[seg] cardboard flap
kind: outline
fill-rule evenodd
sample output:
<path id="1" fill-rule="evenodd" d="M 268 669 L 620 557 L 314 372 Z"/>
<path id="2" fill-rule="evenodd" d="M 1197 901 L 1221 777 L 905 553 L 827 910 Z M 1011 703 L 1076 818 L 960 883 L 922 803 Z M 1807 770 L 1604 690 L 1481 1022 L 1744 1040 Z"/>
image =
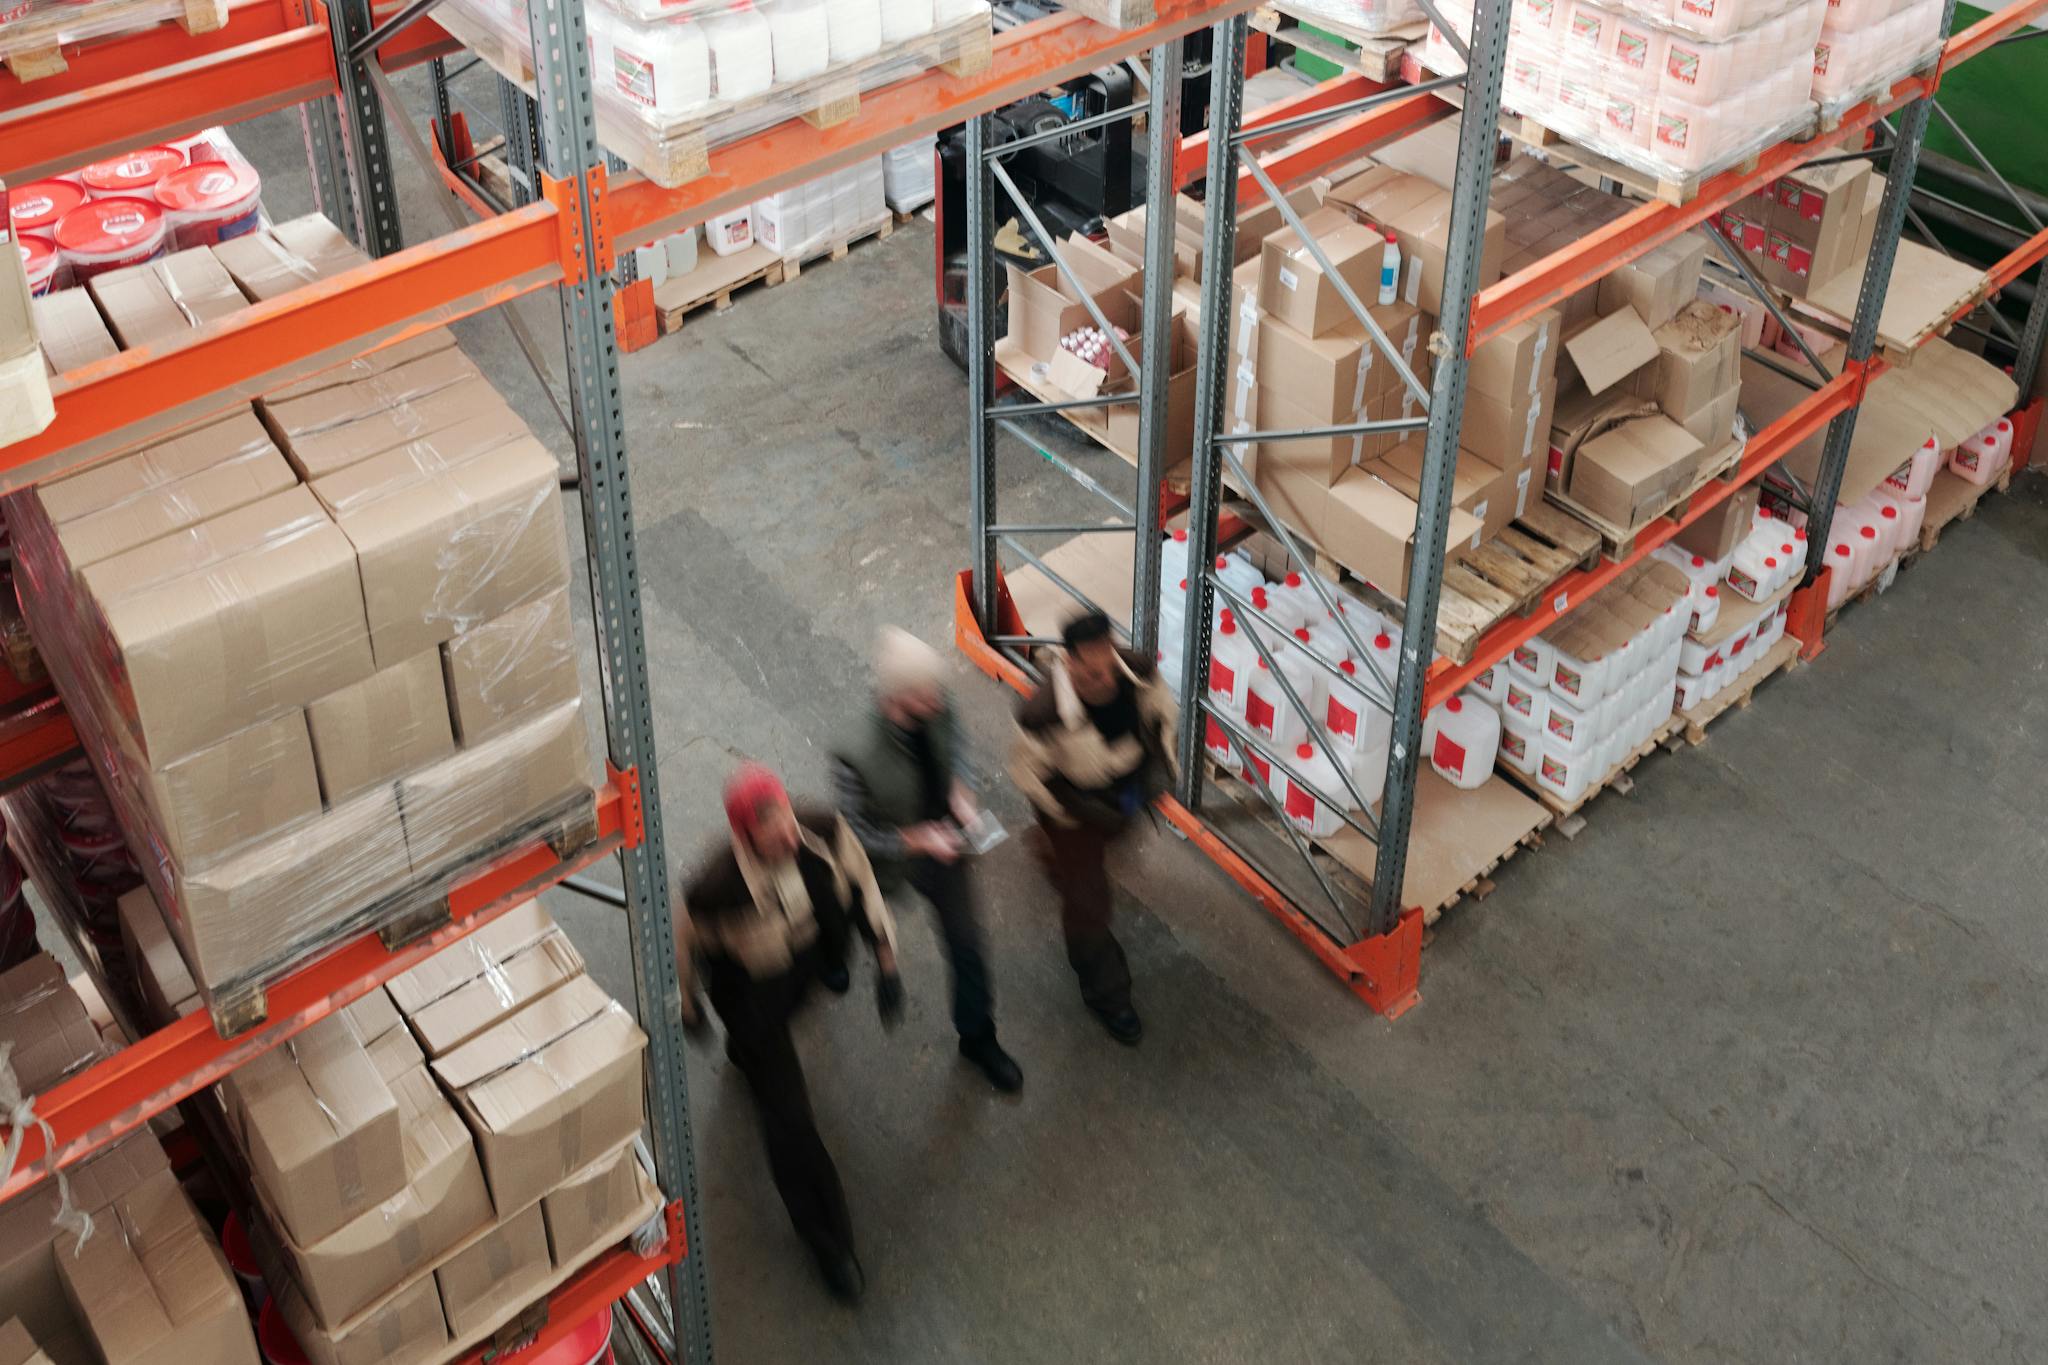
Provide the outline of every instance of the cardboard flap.
<path id="1" fill-rule="evenodd" d="M 1567 336 L 1563 344 L 1584 381 L 1588 391 L 1597 396 L 1639 369 L 1657 360 L 1658 348 L 1654 336 L 1632 307 L 1625 306 Z"/>
<path id="2" fill-rule="evenodd" d="M 608 1010 L 620 1007 L 587 975 L 570 982 L 501 1022 L 498 1026 L 431 1064 L 438 1079 L 452 1090 L 464 1090 L 536 1056 L 553 1043 Z"/>
<path id="3" fill-rule="evenodd" d="M 510 908 L 492 922 L 387 983 L 386 989 L 401 1012 L 409 1016 L 468 982 L 495 969 L 500 962 L 561 931 L 540 902 L 531 900 Z"/>
<path id="4" fill-rule="evenodd" d="M 1090 398 L 1097 396 L 1107 378 L 1106 371 L 1063 347 L 1058 350 L 1048 365 L 1048 380 L 1062 391 L 1075 397 Z"/>

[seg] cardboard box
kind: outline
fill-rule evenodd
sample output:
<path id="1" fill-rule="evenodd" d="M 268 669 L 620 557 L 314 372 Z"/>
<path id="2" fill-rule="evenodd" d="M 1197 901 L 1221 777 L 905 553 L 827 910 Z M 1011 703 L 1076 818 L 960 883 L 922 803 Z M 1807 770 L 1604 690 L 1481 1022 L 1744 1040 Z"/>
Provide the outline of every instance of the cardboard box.
<path id="1" fill-rule="evenodd" d="M 646 1038 L 624 1010 L 585 975 L 564 984 L 432 1064 L 433 1070 L 473 1132 L 499 1216 L 531 1206 L 575 1172 L 637 1134 L 642 1121 L 640 1065 Z"/>
<path id="2" fill-rule="evenodd" d="M 1398 383 L 1393 368 L 1365 329 L 1347 313 L 1344 318 L 1321 337 L 1309 337 L 1273 316 L 1261 316 L 1253 370 L 1259 386 L 1300 411 L 1319 414 L 1322 424 L 1352 421 L 1373 400 Z M 1383 308 L 1374 305 L 1370 311 L 1398 348 L 1416 326 L 1418 310 L 1399 304 Z"/>
<path id="3" fill-rule="evenodd" d="M 0 1323 L 0 1365 L 56 1365 L 51 1358 L 18 1320 L 11 1318 Z"/>
<path id="4" fill-rule="evenodd" d="M 1795 275 L 1801 282 L 1822 283 L 1862 260 L 1857 248 L 1863 237 L 1873 174 L 1867 160 L 1803 167 L 1778 178 L 1764 214 L 1768 228 L 1795 251 L 1791 257 Z"/>
<path id="5" fill-rule="evenodd" d="M 458 1339 L 505 1320 L 535 1297 L 550 1277 L 552 1267 L 542 1209 L 537 1204 L 518 1213 L 435 1269 L 434 1276 L 439 1285 L 442 1307 L 452 1335 Z"/>
<path id="6" fill-rule="evenodd" d="M 1631 307 L 1623 306 L 1618 311 L 1604 316 L 1567 334 L 1562 345 L 1571 362 L 1571 369 L 1591 395 L 1599 396 L 1657 360 L 1658 348 L 1654 337 Z"/>
<path id="7" fill-rule="evenodd" d="M 536 900 L 518 906 L 389 983 L 391 997 L 429 1058 L 444 1056 L 535 1000 L 581 975 L 585 964 L 573 944 Z"/>
<path id="8" fill-rule="evenodd" d="M 56 1182 L 45 1180 L 0 1204 L 0 1304 L 39 1341 L 51 1345 L 79 1329 L 69 1308 L 57 1264 L 57 1242 L 75 1245 L 76 1237 L 55 1225 L 63 1201 Z M 66 1171 L 75 1208 L 93 1215 L 157 1173 L 169 1170 L 167 1160 L 154 1134 L 138 1132 L 92 1154 Z"/>
<path id="9" fill-rule="evenodd" d="M 1183 193 L 1176 196 L 1175 237 L 1173 252 L 1175 274 L 1194 280 L 1200 280 L 1203 249 L 1203 226 L 1201 205 Z M 1143 269 L 1147 217 L 1145 205 L 1141 204 L 1104 222 L 1109 248 L 1114 256 L 1139 271 Z"/>
<path id="10" fill-rule="evenodd" d="M 637 1158 L 631 1143 L 575 1174 L 543 1199 L 542 1207 L 552 1261 L 558 1271 L 582 1265 L 618 1235 L 618 1228 L 642 1209 L 658 1204 L 658 1193 Z"/>
<path id="11" fill-rule="evenodd" d="M 290 467 L 273 449 L 267 449 L 219 463 L 186 477 L 134 495 L 118 503 L 64 524 L 57 529 L 57 539 L 71 565 L 80 568 L 293 487 L 298 483 Z"/>
<path id="12" fill-rule="evenodd" d="M 1403 439 L 1398 431 L 1380 433 L 1327 436 L 1258 444 L 1258 459 L 1276 458 L 1303 472 L 1313 472 L 1327 488 L 1352 467 L 1383 455 Z M 1261 386 L 1257 391 L 1257 429 L 1263 431 L 1300 430 L 1355 421 L 1392 419 L 1383 400 L 1380 411 L 1366 411 L 1333 423 L 1329 418 L 1298 408 Z"/>
<path id="13" fill-rule="evenodd" d="M 1730 554 L 1750 531 L 1761 491 L 1754 482 L 1742 486 L 1677 533 L 1672 543 L 1681 550 L 1710 560 L 1718 560 Z"/>
<path id="14" fill-rule="evenodd" d="M 1606 431 L 1626 420 L 1655 414 L 1658 410 L 1655 404 L 1623 390 L 1596 398 L 1575 380 L 1569 386 L 1561 386 L 1552 419 L 1548 465 L 1548 486 L 1562 491 L 1569 486 L 1572 462 L 1576 452 L 1585 441 Z"/>
<path id="15" fill-rule="evenodd" d="M 426 442 L 422 451 L 446 464 L 459 463 L 531 434 L 528 428 L 486 379 L 479 376 L 325 430 L 289 436 L 285 455 L 302 479 L 311 484 L 378 454 L 418 442 Z"/>
<path id="16" fill-rule="evenodd" d="M 258 409 L 279 445 L 288 449 L 296 438 L 316 434 L 425 397 L 462 382 L 478 378 L 480 373 L 461 350 L 444 348 L 353 383 L 315 391 L 288 399 L 260 398 Z"/>
<path id="17" fill-rule="evenodd" d="M 1561 343 L 1562 319 L 1555 309 L 1546 309 L 1481 344 L 1468 360 L 1466 392 L 1505 401 L 1519 400 L 1531 394 L 1554 390 L 1557 360 Z"/>
<path id="18" fill-rule="evenodd" d="M 406 1040 L 403 1050 L 383 1046 L 372 1050 L 414 1058 L 412 1065 L 384 1074 L 397 1103 L 406 1177 L 405 1188 L 308 1248 L 286 1247 L 297 1279 L 315 1316 L 329 1330 L 340 1326 L 493 1221 L 495 1216 L 469 1132 L 417 1058 L 408 1036 L 400 1029 L 387 1037 Z"/>
<path id="19" fill-rule="evenodd" d="M 1503 469 L 1473 451 L 1460 449 L 1453 472 L 1452 507 L 1469 513 L 1479 524 L 1464 547 L 1473 550 L 1506 527 L 1515 515 L 1515 479 L 1503 479 Z M 1418 503 L 1421 496 L 1425 441 L 1411 438 L 1366 468 Z"/>
<path id="20" fill-rule="evenodd" d="M 424 1275 L 337 1332 L 324 1328 L 314 1316 L 302 1292 L 288 1281 L 276 1292 L 280 1311 L 302 1351 L 313 1365 L 433 1365 L 448 1358 L 449 1336 L 434 1275 Z"/>
<path id="21" fill-rule="evenodd" d="M 63 1293 L 105 1365 L 258 1365 L 254 1336 L 242 1295 L 220 1249 L 170 1171 L 160 1170 L 95 1214 L 101 1230 L 81 1243 L 60 1240 L 56 1257 Z"/>
<path id="22" fill-rule="evenodd" d="M 80 998 L 66 980 L 61 966 L 49 954 L 37 954 L 0 976 L 0 1043 L 12 1047 L 8 1061 L 24 1094 L 34 1096 L 79 1072 L 106 1054 L 106 1045 Z"/>
<path id="23" fill-rule="evenodd" d="M 1459 438 L 1460 445 L 1479 454 L 1503 469 L 1537 464 L 1548 447 L 1553 415 L 1554 386 L 1547 386 L 1532 393 L 1528 391 L 1509 401 L 1478 393 L 1466 394 Z"/>
<path id="24" fill-rule="evenodd" d="M 1644 325 L 1654 330 L 1669 321 L 1686 304 L 1695 298 L 1710 244 L 1699 232 L 1686 232 L 1615 268 L 1600 280 L 1597 307 L 1602 314 L 1612 314 L 1625 307 L 1632 308 Z"/>
<path id="25" fill-rule="evenodd" d="M 1441 315 L 1443 279 L 1450 228 L 1452 195 L 1429 181 L 1378 165 L 1329 189 L 1324 202 L 1345 208 L 1362 221 L 1395 231 L 1403 259 L 1399 298 L 1433 315 Z M 1505 218 L 1489 206 L 1484 224 L 1480 258 L 1473 288 L 1482 288 L 1497 280 L 1507 249 Z"/>
<path id="26" fill-rule="evenodd" d="M 466 746 L 480 743 L 527 718 L 580 696 L 577 646 L 568 591 L 560 590 L 458 635 L 442 646 L 442 662 L 446 683 L 446 709 L 452 717 L 454 735 Z"/>
<path id="27" fill-rule="evenodd" d="M 313 487 L 355 550 L 375 661 L 382 668 L 435 648 L 475 622 L 493 619 L 568 584 L 568 560 L 556 458 L 530 436 L 492 451 L 489 458 L 444 465 L 437 454 L 415 446 L 389 451 L 322 480 Z"/>
<path id="28" fill-rule="evenodd" d="M 1733 423 L 1739 406 L 1739 386 L 1733 386 L 1714 396 L 1690 412 L 1666 414 L 1709 452 L 1720 450 L 1733 439 Z"/>
<path id="29" fill-rule="evenodd" d="M 332 368 L 325 370 L 264 396 L 269 400 L 282 401 L 374 377 L 428 355 L 453 348 L 458 344 L 455 335 L 448 328 L 437 328 L 425 333 L 387 344 Z"/>
<path id="30" fill-rule="evenodd" d="M 71 372 L 120 353 L 87 289 L 65 289 L 34 298 L 31 309 L 37 336 L 44 354 L 46 370 L 52 375 Z"/>
<path id="31" fill-rule="evenodd" d="M 1322 545 L 1329 554 L 1370 582 L 1404 594 L 1411 562 L 1417 509 L 1414 501 L 1365 469 L 1350 470 L 1332 486 L 1322 512 Z M 1453 508 L 1447 521 L 1443 549 L 1447 561 L 1457 558 L 1482 526 L 1469 512 Z"/>
<path id="32" fill-rule="evenodd" d="M 1694 412 L 1725 390 L 1740 385 L 1741 318 L 1703 301 L 1693 300 L 1654 333 L 1658 354 L 1650 395 L 1666 413 L 1674 415 Z"/>
<path id="33" fill-rule="evenodd" d="M 1262 246 L 1259 300 L 1268 314 L 1308 337 L 1321 336 L 1355 315 L 1292 228 L 1269 235 Z M 1306 216 L 1304 222 L 1322 253 L 1360 302 L 1369 306 L 1376 301 L 1384 251 L 1383 234 L 1327 208 Z"/>
<path id="34" fill-rule="evenodd" d="M 251 301 L 267 300 L 366 263 L 369 259 L 318 213 L 215 244 L 213 254 Z"/>
<path id="35" fill-rule="evenodd" d="M 1028 272 L 1008 265 L 1008 337 L 1035 360 L 1050 363 L 1058 352 L 1061 338 L 1080 328 L 1096 325 L 1083 298 L 1091 299 L 1110 324 L 1135 332 L 1138 324 L 1128 291 L 1138 274 L 1133 267 L 1078 233 L 1060 244 L 1061 257 L 1086 289 L 1084 297 L 1051 262 Z"/>
<path id="36" fill-rule="evenodd" d="M 275 449 L 264 428 L 251 411 L 242 408 L 226 418 L 184 432 L 133 453 L 100 463 L 70 476 L 36 486 L 35 495 L 45 516 L 58 527 L 158 490 L 225 463 Z"/>
<path id="37" fill-rule="evenodd" d="M 403 779 L 397 788 L 412 865 L 423 876 L 437 876 L 566 805 L 592 786 L 592 773 L 587 734 L 579 697 Z"/>
<path id="38" fill-rule="evenodd" d="M 369 1051 L 373 1062 L 379 1065 L 380 1074 L 385 1074 L 387 1069 L 377 1045 L 386 1035 L 400 1027 L 403 1020 L 385 988 L 379 985 L 339 1011 L 348 1019 L 350 1026 Z M 407 1065 L 421 1065 L 424 1059 L 414 1056 Z"/>
<path id="39" fill-rule="evenodd" d="M 139 754 L 130 754 L 137 784 L 163 846 L 180 867 L 193 866 L 322 813 L 321 790 L 305 713 L 293 708 L 156 769 L 147 768 Z M 125 750 L 126 736 L 115 740 Z"/>
<path id="40" fill-rule="evenodd" d="M 1193 319 L 1185 312 L 1174 315 L 1169 329 L 1168 382 L 1163 473 L 1182 467 L 1192 460 L 1194 437 L 1195 384 L 1200 332 Z M 1140 409 L 1134 404 L 1108 408 L 1104 433 L 1111 445 L 1127 450 L 1136 450 L 1140 441 Z M 1140 366 L 1147 362 L 1139 355 Z"/>
<path id="41" fill-rule="evenodd" d="M 1569 493 L 1574 502 L 1623 529 L 1634 528 L 1666 502 L 1695 474 L 1706 448 L 1666 417 L 1659 416 L 1634 419 L 1587 441 L 1579 448 L 1573 461 Z"/>
<path id="42" fill-rule="evenodd" d="M 293 488 L 84 568 L 80 578 L 101 608 L 119 663 L 120 700 L 139 746 L 153 764 L 163 765 L 280 710 L 303 705 L 374 671 L 354 550 L 307 489 Z"/>
<path id="43" fill-rule="evenodd" d="M 248 308 L 248 301 L 209 248 L 201 247 L 178 252 L 157 260 L 93 276 L 87 286 L 122 348 L 131 350 L 159 341 L 177 338 L 190 330 Z"/>
<path id="44" fill-rule="evenodd" d="M 378 788 L 207 866 L 182 870 L 170 927 L 196 980 L 208 995 L 273 970 L 333 940 L 338 921 L 405 888 L 412 873 L 393 788 Z"/>
<path id="45" fill-rule="evenodd" d="M 333 1014 L 235 1072 L 223 1084 L 223 1094 L 259 1191 L 292 1243 L 303 1248 L 314 1245 L 403 1189 L 407 1181 L 399 1110 L 393 1094 L 371 1060 L 365 1043 L 347 1017 Z"/>
<path id="46" fill-rule="evenodd" d="M 1290 527 L 1320 544 L 1324 540 L 1322 522 L 1328 499 L 1328 486 L 1323 476 L 1324 464 L 1320 457 L 1313 457 L 1306 466 L 1291 461 L 1286 453 L 1289 448 L 1274 446 L 1261 453 L 1254 472 L 1255 484 L 1272 512 Z"/>
<path id="47" fill-rule="evenodd" d="M 330 804 L 339 802 L 443 758 L 455 750 L 447 693 L 438 650 L 427 650 L 313 702 L 304 715 L 311 737 L 311 756 L 317 760 L 319 787 Z"/>
<path id="48" fill-rule="evenodd" d="M 147 1017 L 144 1022 L 161 1027 L 201 1007 L 197 987 L 168 928 L 165 918 L 148 886 L 141 884 L 120 897 L 117 903 L 123 946 L 136 974 Z"/>

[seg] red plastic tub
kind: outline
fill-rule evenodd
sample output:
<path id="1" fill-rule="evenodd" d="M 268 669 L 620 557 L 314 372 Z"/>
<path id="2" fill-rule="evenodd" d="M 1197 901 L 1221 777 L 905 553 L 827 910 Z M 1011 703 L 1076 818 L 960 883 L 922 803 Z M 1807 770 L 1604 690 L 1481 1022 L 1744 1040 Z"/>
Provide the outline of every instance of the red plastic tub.
<path id="1" fill-rule="evenodd" d="M 260 225 L 261 176 L 247 163 L 213 162 L 190 165 L 170 173 L 155 186 L 155 198 L 167 215 L 174 250 L 213 245 L 255 231 Z"/>
<path id="2" fill-rule="evenodd" d="M 167 253 L 168 233 L 163 211 L 156 203 L 139 198 L 119 197 L 90 200 L 64 216 L 57 226 L 55 241 L 78 284 L 107 271 L 156 259 Z"/>
<path id="3" fill-rule="evenodd" d="M 15 240 L 21 255 L 31 294 L 37 296 L 46 294 L 57 286 L 62 264 L 62 259 L 53 241 L 47 237 L 34 234 L 18 234 Z"/>
<path id="4" fill-rule="evenodd" d="M 173 147 L 155 146 L 142 149 L 84 167 L 80 173 L 83 184 L 93 198 L 145 196 L 168 174 L 186 165 L 185 155 Z"/>

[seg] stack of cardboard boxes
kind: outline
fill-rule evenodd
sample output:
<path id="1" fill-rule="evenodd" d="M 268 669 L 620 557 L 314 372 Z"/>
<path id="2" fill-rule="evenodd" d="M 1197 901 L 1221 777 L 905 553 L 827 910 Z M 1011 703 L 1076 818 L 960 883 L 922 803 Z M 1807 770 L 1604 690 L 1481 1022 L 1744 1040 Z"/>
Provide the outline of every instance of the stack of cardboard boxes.
<path id="1" fill-rule="evenodd" d="M 216 1091 L 224 1125 L 255 1195 L 254 1246 L 288 1326 L 315 1365 L 425 1364 L 448 1360 L 511 1318 L 652 1214 L 659 1201 L 632 1148 L 642 1121 L 640 1061 L 646 1040 L 624 1010 L 584 975 L 581 957 L 542 908 L 528 902 L 233 1074 Z M 199 1007 L 159 911 L 144 888 L 122 902 L 142 997 L 166 1019 Z"/>
<path id="2" fill-rule="evenodd" d="M 0 250 L 7 258 L 0 262 L 0 444 L 21 440 L 42 430 L 54 419 L 54 406 L 45 368 L 38 359 L 39 341 L 30 286 L 24 271 L 23 247 L 18 249 L 9 222 L 0 221 Z M 0 183 L 0 219 L 4 219 L 9 197 L 6 186 Z"/>
<path id="3" fill-rule="evenodd" d="M 419 896 L 463 861 L 587 794 L 592 776 L 567 596 L 569 570 L 556 463 L 442 331 L 382 351 L 204 427 L 12 497 L 7 504 L 29 623 L 206 999 L 260 980 L 407 897 Z"/>
<path id="4" fill-rule="evenodd" d="M 1863 161 L 1804 167 L 1776 179 L 1719 213 L 1713 221 L 1731 242 L 1743 250 L 1751 270 L 1766 283 L 1794 297 L 1805 298 L 1847 272 L 1860 272 L 1871 247 L 1885 182 Z"/>
<path id="5" fill-rule="evenodd" d="M 1708 243 L 1697 234 L 1686 234 L 1609 273 L 1597 286 L 1594 316 L 1566 326 L 1557 402 L 1550 435 L 1548 486 L 1566 505 L 1595 519 L 1612 533 L 1627 533 L 1663 511 L 1707 469 L 1726 459 L 1733 445 L 1740 378 L 1740 319 L 1696 299 Z"/>
<path id="6" fill-rule="evenodd" d="M 154 1133 L 144 1129 L 70 1168 L 64 1188 L 49 1180 L 0 1205 L 0 1360 L 46 1361 L 50 1365 L 200 1361 L 255 1365 L 256 1348 L 242 1301 L 217 1242 L 173 1177 Z M 39 955 L 0 975 L 0 1044 L 25 1094 L 35 1095 L 109 1054 L 103 1026 L 51 956 Z"/>

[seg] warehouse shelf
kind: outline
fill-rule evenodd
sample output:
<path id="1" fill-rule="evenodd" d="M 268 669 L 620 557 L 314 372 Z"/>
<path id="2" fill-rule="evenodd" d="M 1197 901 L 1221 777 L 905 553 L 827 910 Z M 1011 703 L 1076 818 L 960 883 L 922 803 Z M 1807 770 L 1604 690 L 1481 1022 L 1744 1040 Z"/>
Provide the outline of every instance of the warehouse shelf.
<path id="1" fill-rule="evenodd" d="M 616 774 L 595 796 L 595 839 L 564 858 L 543 842 L 523 844 L 458 880 L 446 893 L 447 924 L 407 943 L 389 948 L 375 932 L 364 934 L 266 988 L 267 1018 L 260 1026 L 231 1038 L 220 1037 L 208 1012 L 195 1011 L 37 1096 L 34 1110 L 42 1126 L 26 1129 L 14 1169 L 0 1180 L 0 1201 L 13 1197 L 57 1170 L 69 1167 L 396 976 L 571 875 L 642 842 L 636 782 L 631 774 Z"/>
<path id="2" fill-rule="evenodd" d="M 1875 354 L 1872 340 L 1927 117 L 1944 72 L 2048 11 L 2048 0 L 2023 0 L 1950 38 L 1930 64 L 1828 121 L 1820 134 L 1764 148 L 1746 167 L 1710 177 L 1687 204 L 1642 203 L 1563 249 L 1471 294 L 1463 325 L 1441 327 L 1453 354 L 1436 369 L 1435 399 L 1461 407 L 1464 359 L 1488 340 L 1701 223 L 1773 179 L 1844 146 L 1861 146 L 1880 121 L 1900 116 L 1891 190 L 1884 198 L 1877 241 L 1852 299 L 1848 360 L 1807 383 L 1812 392 L 1751 435 L 1730 478 L 1706 483 L 1671 513 L 1629 537 L 1619 558 L 1567 571 L 1522 615 L 1509 615 L 1481 633 L 1464 663 L 1409 650 L 1391 689 L 1395 756 L 1379 820 L 1359 840 L 1378 844 L 1369 923 L 1356 931 L 1311 855 L 1310 843 L 1348 863 L 1329 840 L 1305 840 L 1274 819 L 1345 924 L 1310 914 L 1201 814 L 1203 689 L 1191 681 L 1182 704 L 1182 787 L 1164 812 L 1376 1009 L 1393 1014 L 1413 1004 L 1421 906 L 1402 904 L 1422 715 L 1601 590 L 1796 448 L 1825 432 L 1821 469 L 1807 509 L 1823 522 L 1831 515 L 1858 409 L 1870 385 L 1903 357 Z M 1253 173 L 1208 139 L 1279 120 L 1268 110 L 1233 124 L 1240 105 L 1238 62 L 1244 35 L 1219 27 L 1210 133 L 1188 138 L 1174 155 L 1176 187 L 1205 169 L 1209 187 L 1204 259 L 1228 253 L 1238 208 L 1468 106 L 1490 131 L 1498 114 L 1498 70 L 1482 86 L 1481 33 L 1499 59 L 1506 21 L 1504 6 L 1484 6 L 1474 29 L 1474 79 L 1459 99 L 1348 76 L 1294 98 L 1299 110 L 1334 116 Z M 976 663 L 1013 686 L 1026 677 L 1043 621 L 1027 629 L 1009 591 L 1030 577 L 1032 597 L 1089 598 L 1071 578 L 995 531 L 991 438 L 1002 413 L 973 377 L 975 560 L 959 589 L 955 639 Z M 1197 425 L 1191 560 L 1206 563 L 1223 482 L 1252 497 L 1296 564 L 1306 569 L 1305 551 L 1219 453 L 1224 363 L 1210 334 L 1198 370 Z M 1449 506 L 1455 428 L 1432 423 L 1417 542 L 1433 542 Z M 1158 576 L 1156 555 L 1139 554 L 1113 595 L 1090 578 L 1101 600 L 1128 601 L 1132 642 L 1151 649 Z M 1492 138 L 1476 134 L 1460 150 L 1451 233 L 1469 232 L 1485 202 Z M 1444 569 L 1420 555 L 1404 596 L 1409 639 L 1433 638 Z M 1988 270 L 1959 316 L 2048 257 L 2046 230 Z M 1794 602 L 1794 627 L 1807 654 L 1819 649 L 1827 571 L 1817 564 Z M 1180 676 L 1206 677 L 1210 583 L 1187 608 L 1191 644 Z M 1135 459 L 1141 498 L 1163 464 L 1141 425 Z M 2023 368 L 2039 353 L 2048 310 L 2036 306 L 2019 351 Z M 2041 414 L 2038 402 L 2018 410 L 2017 460 L 2023 462 Z M 1146 281 L 1171 269 L 1171 256 L 1147 240 Z M 1010 584 L 1004 578 L 998 545 L 1030 562 Z M 1377 94 L 1378 100 L 1348 123 L 1335 122 L 1339 106 Z M 1226 287 L 1204 282 L 1204 313 L 1226 306 Z M 1448 261 L 1477 251 L 1475 236 L 1452 243 Z M 979 240 L 970 188 L 970 242 Z M 1289 118 L 1290 133 L 1313 121 Z M 1166 202 L 1157 183 L 1148 203 Z M 1141 504 L 1138 525 L 1154 525 Z M 996 364 L 984 330 L 988 369 Z"/>

